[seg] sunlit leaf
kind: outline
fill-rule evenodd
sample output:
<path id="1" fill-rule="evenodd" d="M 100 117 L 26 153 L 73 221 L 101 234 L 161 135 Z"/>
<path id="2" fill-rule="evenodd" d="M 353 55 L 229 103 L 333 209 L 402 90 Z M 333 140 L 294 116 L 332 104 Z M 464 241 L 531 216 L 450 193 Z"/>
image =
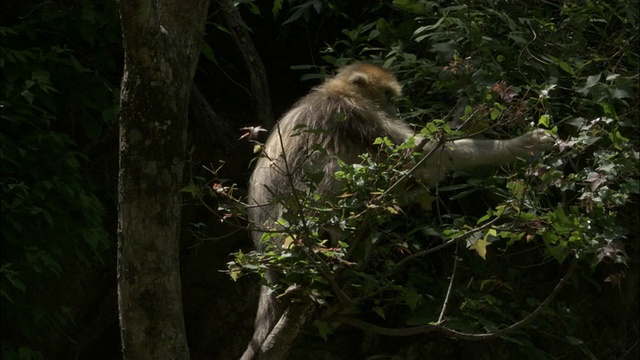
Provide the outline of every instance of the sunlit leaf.
<path id="1" fill-rule="evenodd" d="M 479 239 L 475 241 L 469 246 L 477 252 L 479 256 L 486 260 L 487 249 L 486 249 L 490 244 L 491 243 L 484 239 Z"/>

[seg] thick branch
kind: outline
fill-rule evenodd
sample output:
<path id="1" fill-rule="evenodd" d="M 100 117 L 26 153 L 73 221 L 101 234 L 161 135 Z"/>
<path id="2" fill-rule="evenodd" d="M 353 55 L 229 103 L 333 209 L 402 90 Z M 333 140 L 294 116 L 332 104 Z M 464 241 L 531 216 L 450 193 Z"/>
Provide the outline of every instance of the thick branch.
<path id="1" fill-rule="evenodd" d="M 271 128 L 274 123 L 274 119 L 273 112 L 270 100 L 270 93 L 264 65 L 244 23 L 241 17 L 238 9 L 231 0 L 218 0 L 232 37 L 240 51 L 250 78 L 251 91 L 258 119 L 261 125 L 267 128 Z"/>
<path id="2" fill-rule="evenodd" d="M 191 132 L 196 139 L 200 139 L 210 144 L 214 144 L 216 149 L 220 150 L 228 154 L 233 152 L 237 147 L 237 141 L 232 141 L 232 139 L 237 138 L 237 132 L 232 131 L 228 123 L 226 122 L 217 115 L 207 100 L 194 83 L 192 86 L 189 108 L 189 118 L 192 123 L 190 126 Z"/>

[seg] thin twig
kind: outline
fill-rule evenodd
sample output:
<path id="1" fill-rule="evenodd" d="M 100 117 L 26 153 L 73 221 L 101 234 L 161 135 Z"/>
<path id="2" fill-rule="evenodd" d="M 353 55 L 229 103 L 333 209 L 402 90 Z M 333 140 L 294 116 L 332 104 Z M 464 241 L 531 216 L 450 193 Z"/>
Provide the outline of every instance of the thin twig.
<path id="1" fill-rule="evenodd" d="M 503 217 L 500 215 L 488 222 L 482 226 L 472 229 L 441 244 L 423 251 L 415 253 L 404 258 L 395 266 L 394 271 L 398 269 L 409 261 L 415 258 L 427 255 L 436 251 L 440 250 L 473 233 L 479 231 L 483 230 L 489 227 Z"/>
<path id="2" fill-rule="evenodd" d="M 302 226 L 303 233 L 310 237 L 311 233 L 304 211 L 304 207 L 302 202 L 298 195 L 298 193 L 294 183 L 293 176 L 287 160 L 286 152 L 279 124 L 276 124 L 280 144 L 282 152 L 282 156 L 284 164 L 286 177 L 291 188 L 291 193 L 296 205 L 296 212 Z M 308 241 L 304 241 L 304 251 L 303 252 L 316 269 L 325 277 L 341 302 L 348 303 L 352 303 L 352 300 L 344 293 L 328 270 L 329 267 L 323 259 L 314 252 L 309 245 Z"/>
<path id="3" fill-rule="evenodd" d="M 447 305 L 449 301 L 453 283 L 454 283 L 458 260 L 458 245 L 456 242 L 456 246 L 454 256 L 454 261 L 451 276 L 446 294 L 444 299 L 442 308 L 440 314 L 438 318 L 437 324 L 441 324 L 443 321 L 444 315 L 446 311 Z"/>
<path id="4" fill-rule="evenodd" d="M 549 303 L 553 300 L 568 281 L 577 265 L 578 261 L 574 259 L 570 265 L 565 275 L 559 282 L 543 302 L 531 313 L 521 320 L 507 327 L 495 332 L 480 334 L 482 333 L 468 333 L 462 332 L 448 328 L 440 324 L 431 324 L 407 328 L 398 329 L 383 327 L 366 322 L 350 315 L 336 315 L 335 318 L 342 323 L 367 331 L 380 335 L 395 337 L 402 337 L 433 332 L 438 332 L 460 340 L 477 341 L 489 340 L 497 338 L 513 332 L 527 325 L 535 319 Z"/>

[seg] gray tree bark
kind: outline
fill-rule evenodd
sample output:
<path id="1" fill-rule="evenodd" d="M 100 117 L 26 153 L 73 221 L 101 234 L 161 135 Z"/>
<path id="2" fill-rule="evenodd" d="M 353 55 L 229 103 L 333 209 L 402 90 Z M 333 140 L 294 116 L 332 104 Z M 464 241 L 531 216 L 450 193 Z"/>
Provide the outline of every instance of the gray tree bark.
<path id="1" fill-rule="evenodd" d="M 185 158 L 188 103 L 194 74 L 201 48 L 209 0 L 118 0 L 125 54 L 125 67 L 121 86 L 119 172 L 118 199 L 118 301 L 123 353 L 125 359 L 189 359 L 189 353 L 186 338 L 182 306 L 179 259 L 179 230 L 181 215 L 181 197 L 179 192 Z"/>

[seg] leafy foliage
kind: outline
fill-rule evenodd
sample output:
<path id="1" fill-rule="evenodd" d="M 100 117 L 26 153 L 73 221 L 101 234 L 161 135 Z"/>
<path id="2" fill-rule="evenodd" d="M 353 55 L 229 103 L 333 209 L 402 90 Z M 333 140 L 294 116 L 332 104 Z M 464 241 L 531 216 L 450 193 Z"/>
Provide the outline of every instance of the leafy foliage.
<path id="1" fill-rule="evenodd" d="M 581 277 L 597 284 L 604 281 L 593 272 L 607 268 L 609 283 L 631 263 L 637 271 L 637 239 L 632 230 L 638 215 L 639 184 L 638 9 L 629 0 L 611 4 L 601 1 L 545 3 L 524 1 L 517 8 L 506 2 L 484 2 L 395 0 L 396 13 L 344 31 L 344 38 L 327 47 L 323 60 L 335 67 L 356 59 L 378 62 L 400 74 L 407 96 L 399 102 L 407 120 L 424 126 L 423 135 L 440 141 L 462 133 L 498 138 L 519 133 L 529 126 L 541 126 L 559 136 L 559 150 L 531 163 L 520 163 L 504 169 L 487 169 L 463 178 L 456 176 L 422 196 L 394 192 L 395 184 L 406 180 L 412 165 L 426 154 L 417 153 L 412 142 L 396 145 L 385 139 L 377 139 L 377 154 L 362 154 L 359 164 L 343 164 L 335 175 L 345 186 L 340 194 L 332 199 L 314 192 L 320 179 L 309 178 L 305 188 L 290 190 L 295 194 L 277 228 L 264 234 L 265 252 L 238 253 L 228 269 L 233 277 L 274 267 L 283 275 L 275 290 L 284 294 L 289 285 L 305 285 L 303 294 L 324 310 L 316 325 L 325 339 L 337 326 L 335 314 L 357 314 L 371 322 L 394 328 L 433 324 L 466 333 L 494 333 L 532 314 L 563 275 L 568 262 L 581 261 Z M 601 340 L 583 330 L 572 313 L 582 311 L 566 294 L 563 300 L 547 308 L 541 318 L 528 319 L 530 330 L 515 330 L 480 358 L 491 358 L 494 352 L 514 358 L 555 358 L 560 352 L 573 358 L 596 357 L 599 350 L 622 355 L 633 342 L 606 343 L 625 331 L 609 327 Z M 338 228 L 343 236 L 334 244 L 328 239 Z M 589 285 L 576 283 L 579 292 L 589 293 Z"/>
<path id="2" fill-rule="evenodd" d="M 107 246 L 107 234 L 102 225 L 106 210 L 88 181 L 86 166 L 91 163 L 82 151 L 103 136 L 102 130 L 115 114 L 114 94 L 107 79 L 96 76 L 96 71 L 115 70 L 115 64 L 107 49 L 109 41 L 117 41 L 117 37 L 98 36 L 100 29 L 116 25 L 110 18 L 110 12 L 99 4 L 83 3 L 82 7 L 74 8 L 75 18 L 51 4 L 41 4 L 32 9 L 29 3 L 2 12 L 20 15 L 21 21 L 1 27 L 2 45 L 0 59 L 3 81 L 0 87 L 3 126 L 0 135 L 2 170 L 1 230 L 2 234 L 2 311 L 3 327 L 17 331 L 3 332 L 2 357 L 9 359 L 43 358 L 29 345 L 37 342 L 41 333 L 60 326 L 71 319 L 72 311 L 67 307 L 45 308 L 39 304 L 38 295 L 40 290 L 49 279 L 62 276 L 70 258 L 79 259 L 87 266 L 101 261 L 101 254 Z M 102 42 L 94 54 L 86 50 Z M 72 49 L 67 34 L 77 42 Z M 105 32 L 112 35 L 118 32 Z"/>

